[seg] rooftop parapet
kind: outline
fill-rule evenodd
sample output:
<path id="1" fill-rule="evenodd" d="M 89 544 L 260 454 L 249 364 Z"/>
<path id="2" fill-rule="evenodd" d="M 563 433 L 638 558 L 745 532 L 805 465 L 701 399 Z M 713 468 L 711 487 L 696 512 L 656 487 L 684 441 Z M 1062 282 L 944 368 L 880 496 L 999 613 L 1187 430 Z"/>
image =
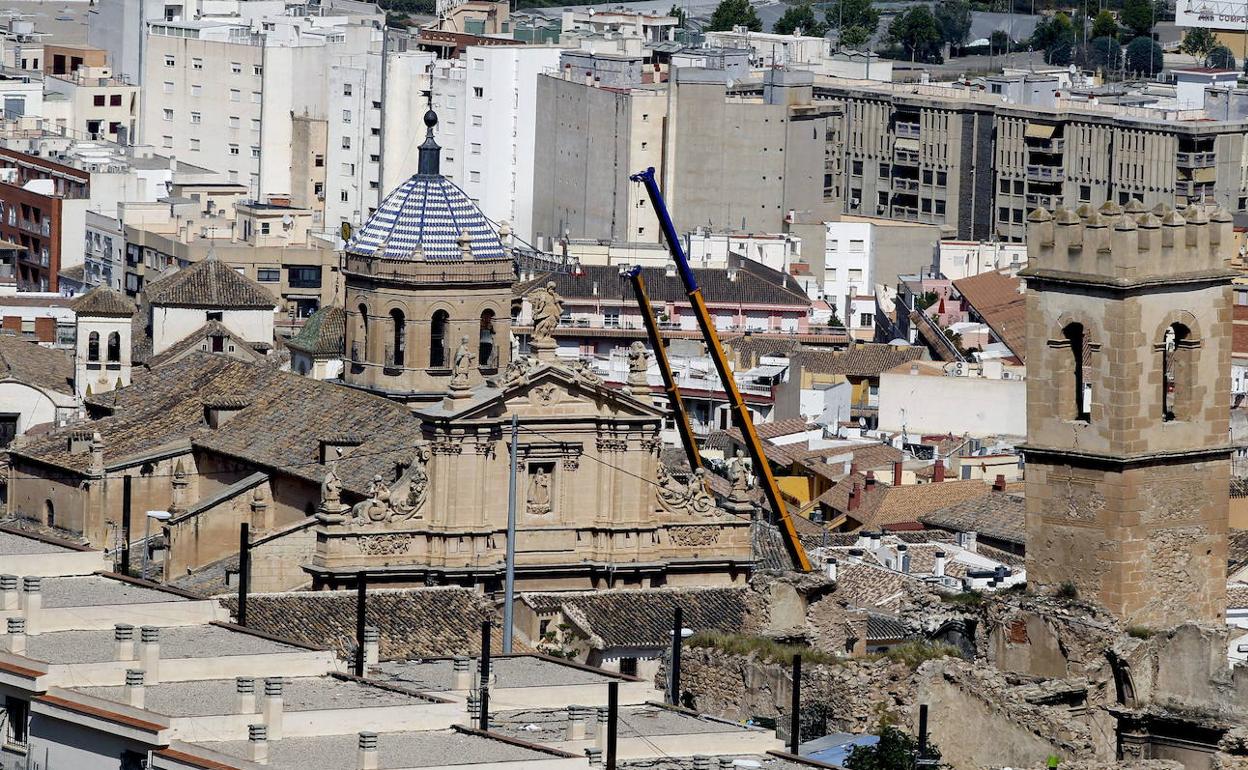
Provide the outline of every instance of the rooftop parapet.
<path id="1" fill-rule="evenodd" d="M 1097 209 L 1085 204 L 1077 209 L 1058 208 L 1051 213 L 1043 208 L 1034 209 L 1027 219 L 1028 266 L 1020 275 L 1116 285 L 1127 285 L 1194 280 L 1230 274 L 1229 263 L 1235 251 L 1231 215 L 1220 206 L 1211 211 L 1193 204 L 1180 212 L 1161 203 L 1150 211 L 1134 200 L 1124 208 L 1109 201 Z"/>

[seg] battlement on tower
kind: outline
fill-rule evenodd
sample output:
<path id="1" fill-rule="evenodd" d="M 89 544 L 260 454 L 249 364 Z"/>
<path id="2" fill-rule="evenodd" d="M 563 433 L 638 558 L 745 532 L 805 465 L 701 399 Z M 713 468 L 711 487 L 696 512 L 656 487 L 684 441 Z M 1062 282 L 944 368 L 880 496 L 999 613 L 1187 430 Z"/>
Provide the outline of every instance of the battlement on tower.
<path id="1" fill-rule="evenodd" d="M 1096 209 L 1086 204 L 1075 210 L 1060 207 L 1051 213 L 1042 208 L 1034 210 L 1027 219 L 1028 266 L 1021 275 L 1060 279 L 1064 276 L 1083 281 L 1125 285 L 1210 277 L 1227 273 L 1234 250 L 1232 216 L 1220 206 L 1211 211 L 1193 204 L 1181 212 L 1161 204 L 1149 211 L 1136 200 L 1124 207 L 1108 202 Z"/>

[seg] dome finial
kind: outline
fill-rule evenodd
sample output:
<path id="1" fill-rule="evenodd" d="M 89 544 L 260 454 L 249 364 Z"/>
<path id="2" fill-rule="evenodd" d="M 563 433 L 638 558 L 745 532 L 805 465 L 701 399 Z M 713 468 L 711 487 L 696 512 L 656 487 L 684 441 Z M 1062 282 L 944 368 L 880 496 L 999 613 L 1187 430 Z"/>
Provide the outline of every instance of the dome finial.
<path id="1" fill-rule="evenodd" d="M 428 104 L 428 108 L 424 116 L 424 121 L 427 131 L 425 141 L 419 146 L 418 175 L 440 175 L 440 148 L 434 138 L 434 130 L 438 122 L 437 113 L 433 110 L 432 95 L 432 89 L 425 92 Z"/>

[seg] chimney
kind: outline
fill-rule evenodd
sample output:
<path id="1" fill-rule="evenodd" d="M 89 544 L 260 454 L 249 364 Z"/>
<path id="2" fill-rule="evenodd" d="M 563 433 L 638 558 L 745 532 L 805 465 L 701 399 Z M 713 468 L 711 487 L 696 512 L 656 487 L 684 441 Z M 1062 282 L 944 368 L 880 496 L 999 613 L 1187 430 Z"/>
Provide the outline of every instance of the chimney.
<path id="1" fill-rule="evenodd" d="M 867 534 L 871 544 L 869 546 L 871 550 L 878 550 L 881 546 L 883 533 L 880 531 L 874 531 Z"/>
<path id="2" fill-rule="evenodd" d="M 471 663 L 470 658 L 463 656 L 456 656 L 453 661 L 452 690 L 473 690 Z"/>
<path id="3" fill-rule="evenodd" d="M 861 493 L 860 486 L 856 481 L 854 483 L 849 496 L 847 508 L 850 512 L 855 511 L 859 508 Z"/>
<path id="4" fill-rule="evenodd" d="M 592 767 L 599 767 L 603 765 L 603 750 L 596 747 L 586 748 L 586 753 L 588 764 Z"/>
<path id="5" fill-rule="evenodd" d="M 378 733 L 369 731 L 361 731 L 358 735 L 357 766 L 357 770 L 376 770 L 379 766 Z"/>
<path id="6" fill-rule="evenodd" d="M 825 573 L 828 579 L 835 582 L 838 578 L 838 561 L 834 558 L 829 558 L 825 564 Z"/>
<path id="7" fill-rule="evenodd" d="M 851 548 L 849 551 L 849 562 L 852 564 L 858 564 L 862 563 L 864 551 L 859 548 Z"/>
<path id="8" fill-rule="evenodd" d="M 18 655 L 25 655 L 26 649 L 26 622 L 24 618 L 20 617 L 9 617 L 7 620 L 7 627 L 6 648 L 8 652 Z"/>
<path id="9" fill-rule="evenodd" d="M 1004 492 L 1006 485 L 1004 474 L 997 474 L 993 486 L 993 490 L 997 492 Z"/>
<path id="10" fill-rule="evenodd" d="M 945 568 L 947 556 L 945 551 L 937 550 L 934 555 L 934 564 L 933 573 L 935 577 L 942 578 L 945 576 Z"/>
<path id="11" fill-rule="evenodd" d="M 972 531 L 958 533 L 957 538 L 957 543 L 965 550 L 973 553 L 977 551 L 977 533 Z"/>
<path id="12" fill-rule="evenodd" d="M 596 737 L 596 746 L 605 752 L 607 745 L 607 737 L 610 715 L 609 708 L 604 706 L 596 709 L 597 714 Z"/>
<path id="13" fill-rule="evenodd" d="M 0 575 L 0 609 L 7 611 L 19 609 L 18 576 L 14 575 Z"/>
<path id="14" fill-rule="evenodd" d="M 32 634 L 38 633 L 37 628 L 42 605 L 41 586 L 41 578 L 37 576 L 27 576 L 22 579 L 22 588 L 21 603 L 27 626 L 27 632 Z"/>
<path id="15" fill-rule="evenodd" d="M 704 755 L 694 755 L 692 758 L 692 766 L 693 770 L 711 770 L 711 766 L 712 760 L 710 756 Z"/>
<path id="16" fill-rule="evenodd" d="M 376 665 L 379 661 L 379 630 L 373 626 L 365 626 L 364 631 L 364 656 L 366 666 Z"/>
<path id="17" fill-rule="evenodd" d="M 903 462 L 899 460 L 893 463 L 893 486 L 902 486 Z"/>
<path id="18" fill-rule="evenodd" d="M 145 700 L 144 684 L 145 680 L 145 676 L 143 670 L 139 669 L 127 669 L 125 673 L 125 701 L 129 706 L 140 709 L 144 708 Z"/>
<path id="19" fill-rule="evenodd" d="M 937 459 L 934 464 L 933 473 L 933 482 L 943 482 L 945 479 L 945 468 L 943 460 Z"/>
<path id="20" fill-rule="evenodd" d="M 261 715 L 268 729 L 268 736 L 273 740 L 280 740 L 282 736 L 283 694 L 283 679 L 279 677 L 264 678 L 264 696 L 261 703 Z"/>
<path id="21" fill-rule="evenodd" d="M 858 465 L 856 461 L 851 461 L 850 466 L 849 475 L 858 475 Z"/>
<path id="22" fill-rule="evenodd" d="M 875 488 L 876 482 L 874 472 L 869 470 L 866 474 L 865 487 L 865 491 L 871 491 Z"/>
<path id="23" fill-rule="evenodd" d="M 115 653 L 115 661 L 135 661 L 135 627 L 129 624 L 119 623 L 114 625 Z"/>
<path id="24" fill-rule="evenodd" d="M 908 575 L 910 571 L 910 555 L 908 552 L 908 546 L 904 543 L 900 543 L 896 546 L 897 560 L 897 570 Z"/>
<path id="25" fill-rule="evenodd" d="M 584 740 L 586 735 L 586 726 L 585 721 L 587 714 L 587 709 L 578 705 L 571 705 L 567 707 L 568 718 L 568 722 L 566 730 L 566 741 L 575 741 Z"/>
<path id="26" fill-rule="evenodd" d="M 140 631 L 140 640 L 138 658 L 141 667 L 145 673 L 145 679 L 148 684 L 157 684 L 159 680 L 159 640 L 160 628 L 152 626 L 141 626 Z"/>
<path id="27" fill-rule="evenodd" d="M 253 724 L 248 726 L 248 748 L 247 757 L 250 761 L 260 764 L 268 764 L 269 749 L 268 744 L 268 734 L 267 727 L 263 724 Z"/>
<path id="28" fill-rule="evenodd" d="M 256 694 L 256 679 L 252 677 L 236 677 L 236 704 L 235 713 L 247 715 L 256 713 L 257 709 Z"/>

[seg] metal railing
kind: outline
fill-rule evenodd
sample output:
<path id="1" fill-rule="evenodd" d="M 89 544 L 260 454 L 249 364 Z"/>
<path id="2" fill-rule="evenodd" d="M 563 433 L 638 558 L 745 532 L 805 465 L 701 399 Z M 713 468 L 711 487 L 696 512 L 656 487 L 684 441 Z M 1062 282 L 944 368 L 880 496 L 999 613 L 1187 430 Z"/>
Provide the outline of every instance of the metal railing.
<path id="1" fill-rule="evenodd" d="M 920 162 L 919 155 L 917 151 L 894 148 L 894 162 L 910 165 L 916 165 Z"/>
<path id="2" fill-rule="evenodd" d="M 1203 152 L 1190 152 L 1180 151 L 1176 153 L 1176 165 L 1191 168 L 1205 168 L 1214 166 L 1216 163 L 1216 153 L 1207 151 Z"/>
<path id="3" fill-rule="evenodd" d="M 920 127 L 919 123 L 901 122 L 895 123 L 895 132 L 898 137 L 920 137 Z"/>
<path id="4" fill-rule="evenodd" d="M 894 191 L 913 191 L 917 192 L 919 188 L 919 180 L 914 179 L 894 177 L 892 181 L 892 187 Z"/>
<path id="5" fill-rule="evenodd" d="M 1025 174 L 1028 179 L 1039 181 L 1064 181 L 1066 176 L 1063 168 L 1039 165 L 1027 165 Z"/>

